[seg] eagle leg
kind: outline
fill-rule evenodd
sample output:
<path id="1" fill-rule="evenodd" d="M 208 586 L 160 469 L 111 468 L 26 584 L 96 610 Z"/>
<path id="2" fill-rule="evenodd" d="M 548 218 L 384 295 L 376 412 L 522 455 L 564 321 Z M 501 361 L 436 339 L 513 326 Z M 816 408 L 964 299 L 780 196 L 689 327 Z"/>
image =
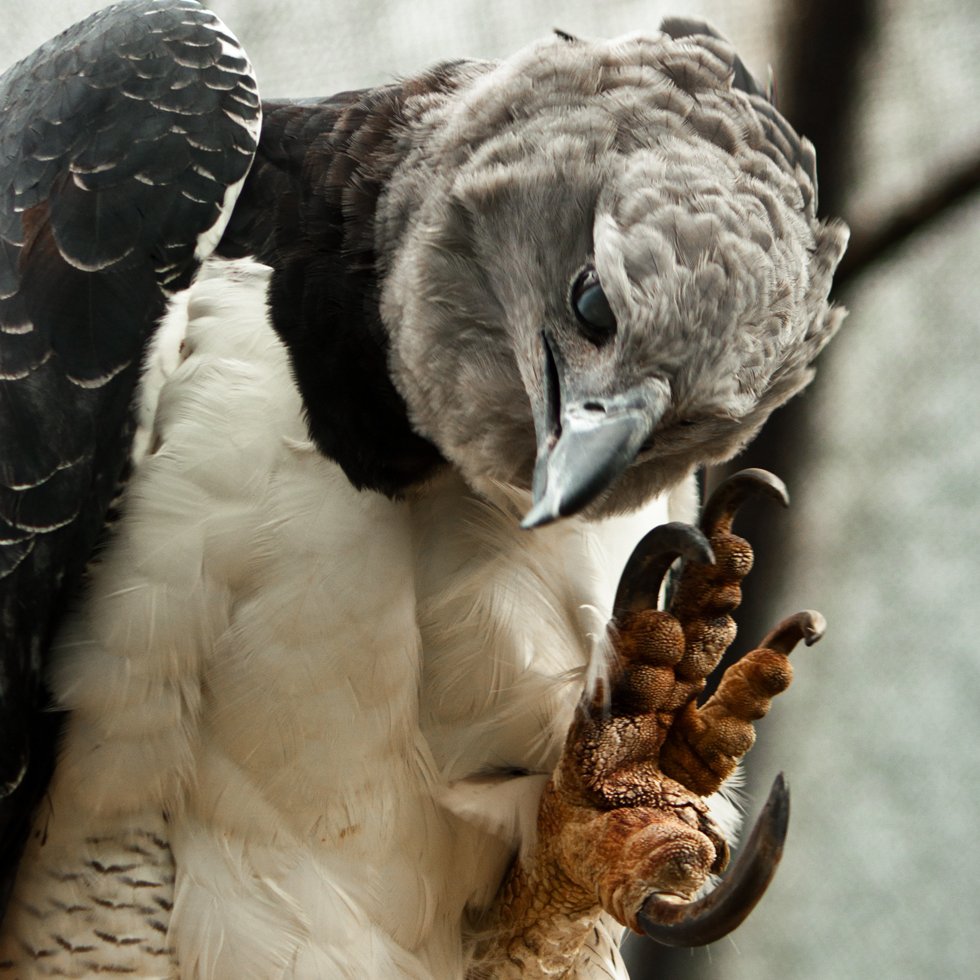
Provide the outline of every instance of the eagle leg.
<path id="1" fill-rule="evenodd" d="M 513 864 L 483 925 L 487 938 L 478 949 L 472 977 L 537 977 L 571 975 L 582 947 L 603 911 L 636 931 L 675 945 L 696 945 L 717 940 L 740 923 L 762 895 L 778 863 L 788 820 L 789 794 L 780 776 L 757 824 L 731 872 L 705 897 L 694 899 L 711 875 L 724 872 L 729 860 L 728 843 L 710 815 L 708 799 L 732 773 L 755 739 L 752 723 L 767 713 L 773 696 L 786 689 L 792 676 L 787 656 L 800 639 L 813 644 L 822 634 L 825 622 L 817 612 L 803 612 L 784 620 L 753 650 L 724 671 L 715 692 L 699 707 L 696 701 L 736 633 L 731 614 L 741 600 L 741 582 L 753 564 L 751 546 L 730 531 L 736 510 L 747 497 L 760 493 L 786 502 L 783 484 L 763 471 L 744 471 L 722 485 L 705 506 L 701 530 L 677 523 L 656 528 L 638 545 L 624 571 L 609 630 L 614 653 L 606 677 L 584 696 L 569 731 L 561 759 L 540 800 L 536 843 Z M 663 575 L 678 556 L 685 561 L 667 610 L 656 609 Z"/>

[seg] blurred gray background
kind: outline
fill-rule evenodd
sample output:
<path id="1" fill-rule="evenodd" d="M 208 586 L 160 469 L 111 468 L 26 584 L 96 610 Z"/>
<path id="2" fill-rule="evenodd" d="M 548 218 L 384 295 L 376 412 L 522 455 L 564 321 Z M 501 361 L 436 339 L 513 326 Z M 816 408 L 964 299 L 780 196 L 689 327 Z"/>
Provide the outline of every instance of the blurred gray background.
<path id="1" fill-rule="evenodd" d="M 778 414 L 746 461 L 772 467 L 789 482 L 795 505 L 789 513 L 748 512 L 739 529 L 757 545 L 759 560 L 742 629 L 748 641 L 785 613 L 812 606 L 825 612 L 831 627 L 820 646 L 794 654 L 798 679 L 760 728 L 760 743 L 750 758 L 747 809 L 754 814 L 775 771 L 785 770 L 793 787 L 793 817 L 783 867 L 756 913 L 731 937 L 703 950 L 664 953 L 634 946 L 635 977 L 707 978 L 980 978 L 980 642 L 980 519 L 980 193 L 980 9 L 974 0 L 700 0 L 491 0 L 212 0 L 215 9 L 249 49 L 265 95 L 316 95 L 383 82 L 449 57 L 501 57 L 555 27 L 574 33 L 605 36 L 655 28 L 666 13 L 703 15 L 736 42 L 745 60 L 763 79 L 772 65 L 780 104 L 791 120 L 817 143 L 823 214 L 843 214 L 854 230 L 851 258 L 836 298 L 852 310 L 841 334 L 822 359 L 820 378 L 805 396 Z M 0 68 L 104 2 L 52 0 L 42 5 L 0 0 Z"/>

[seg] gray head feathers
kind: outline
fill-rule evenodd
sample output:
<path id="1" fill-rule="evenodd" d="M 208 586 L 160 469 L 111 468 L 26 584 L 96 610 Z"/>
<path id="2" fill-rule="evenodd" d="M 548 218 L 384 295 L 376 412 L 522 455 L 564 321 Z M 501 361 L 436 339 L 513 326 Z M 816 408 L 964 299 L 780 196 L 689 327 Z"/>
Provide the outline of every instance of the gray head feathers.
<path id="1" fill-rule="evenodd" d="M 563 385 L 603 398 L 654 387 L 665 395 L 637 457 L 611 488 L 599 492 L 594 510 L 624 509 L 671 485 L 700 463 L 728 458 L 752 436 L 772 410 L 809 382 L 812 361 L 840 324 L 843 313 L 827 306 L 832 274 L 847 242 L 844 226 L 817 220 L 814 153 L 767 101 L 728 43 L 704 29 L 704 33 L 623 37 L 609 42 L 548 37 L 502 62 L 459 65 L 457 88 L 407 101 L 404 107 L 403 155 L 377 211 L 378 252 L 385 266 L 381 311 L 389 332 L 392 373 L 416 429 L 434 442 L 474 486 L 489 478 L 529 487 L 542 445 L 542 405 L 555 395 L 547 374 L 557 365 Z M 583 333 L 569 299 L 574 280 L 593 265 L 617 324 L 614 335 L 600 343 Z M 677 34 L 698 25 L 668 23 Z"/>

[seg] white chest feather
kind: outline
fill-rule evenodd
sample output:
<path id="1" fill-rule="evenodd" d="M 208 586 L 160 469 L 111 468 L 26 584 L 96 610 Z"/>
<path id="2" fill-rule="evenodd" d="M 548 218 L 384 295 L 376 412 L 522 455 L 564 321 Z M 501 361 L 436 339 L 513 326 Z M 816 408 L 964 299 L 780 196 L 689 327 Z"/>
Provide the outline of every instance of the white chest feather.
<path id="1" fill-rule="evenodd" d="M 459 977 L 465 968 L 465 906 L 488 901 L 541 789 L 539 777 L 553 766 L 590 657 L 590 634 L 602 635 L 617 565 L 602 552 L 613 528 L 590 530 L 575 520 L 529 533 L 516 526 L 527 500 L 502 487 L 492 502 L 477 499 L 451 474 L 403 503 L 354 489 L 309 443 L 284 352 L 262 315 L 267 270 L 244 262 L 194 288 L 182 355 L 161 388 L 154 429 L 127 494 L 127 514 L 92 581 L 90 599 L 61 639 L 54 681 L 59 701 L 73 711 L 62 761 L 20 876 L 0 955 L 13 975 L 86 975 L 85 962 L 157 976 L 209 977 Z M 640 518 L 643 530 L 667 515 L 662 512 Z"/>

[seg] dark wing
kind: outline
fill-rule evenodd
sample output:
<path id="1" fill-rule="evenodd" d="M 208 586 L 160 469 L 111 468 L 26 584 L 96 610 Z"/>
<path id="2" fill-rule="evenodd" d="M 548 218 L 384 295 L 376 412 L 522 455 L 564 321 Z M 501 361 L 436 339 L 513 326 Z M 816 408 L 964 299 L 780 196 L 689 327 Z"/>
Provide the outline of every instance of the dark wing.
<path id="1" fill-rule="evenodd" d="M 0 77 L 0 835 L 0 875 L 16 858 L 30 809 L 49 774 L 51 726 L 41 717 L 43 653 L 100 537 L 108 508 L 127 463 L 133 427 L 132 401 L 144 350 L 171 293 L 187 286 L 201 262 L 216 244 L 255 151 L 260 115 L 256 86 L 245 54 L 217 18 L 194 0 L 134 0 L 111 6 L 66 31 Z"/>

